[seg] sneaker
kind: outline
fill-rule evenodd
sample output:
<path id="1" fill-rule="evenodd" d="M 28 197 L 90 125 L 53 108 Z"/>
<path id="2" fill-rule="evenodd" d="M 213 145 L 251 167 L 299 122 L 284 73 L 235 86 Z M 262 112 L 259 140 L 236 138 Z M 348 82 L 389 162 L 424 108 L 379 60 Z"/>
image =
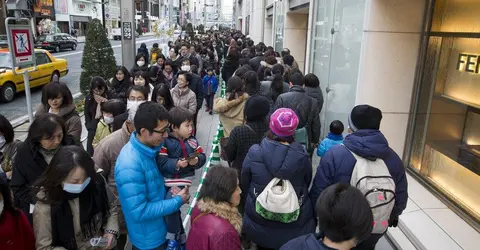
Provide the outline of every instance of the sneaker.
<path id="1" fill-rule="evenodd" d="M 168 242 L 166 250 L 178 250 L 179 243 L 175 240 L 168 240 Z"/>
<path id="2" fill-rule="evenodd" d="M 213 115 L 213 111 L 209 111 L 209 114 L 212 115 Z"/>

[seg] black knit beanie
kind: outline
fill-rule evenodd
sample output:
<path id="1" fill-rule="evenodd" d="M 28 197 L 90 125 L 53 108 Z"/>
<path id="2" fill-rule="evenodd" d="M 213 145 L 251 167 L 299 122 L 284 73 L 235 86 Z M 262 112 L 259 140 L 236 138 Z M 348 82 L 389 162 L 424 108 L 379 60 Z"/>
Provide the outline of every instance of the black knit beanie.
<path id="1" fill-rule="evenodd" d="M 369 105 L 356 105 L 352 110 L 349 117 L 348 121 L 350 129 L 354 132 L 361 129 L 370 129 L 379 130 L 382 117 L 382 113 L 379 109 Z"/>
<path id="2" fill-rule="evenodd" d="M 269 102 L 267 98 L 261 95 L 254 95 L 250 97 L 249 97 L 246 102 L 245 104 L 244 113 L 245 116 L 247 121 L 257 121 L 265 119 L 265 118 L 268 114 L 270 110 L 270 106 Z"/>

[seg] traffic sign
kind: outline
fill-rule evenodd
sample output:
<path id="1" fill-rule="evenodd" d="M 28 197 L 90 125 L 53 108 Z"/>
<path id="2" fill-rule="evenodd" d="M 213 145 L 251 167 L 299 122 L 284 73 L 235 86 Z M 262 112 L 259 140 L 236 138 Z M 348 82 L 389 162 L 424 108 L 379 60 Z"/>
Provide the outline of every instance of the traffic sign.
<path id="1" fill-rule="evenodd" d="M 123 32 L 123 39 L 127 40 L 131 40 L 133 35 L 132 22 L 123 22 L 122 28 Z"/>
<path id="2" fill-rule="evenodd" d="M 13 68 L 18 67 L 25 66 L 29 66 L 35 65 L 35 58 L 33 36 L 31 27 L 27 25 L 9 24 L 7 27 L 7 33 L 10 52 L 12 59 Z"/>

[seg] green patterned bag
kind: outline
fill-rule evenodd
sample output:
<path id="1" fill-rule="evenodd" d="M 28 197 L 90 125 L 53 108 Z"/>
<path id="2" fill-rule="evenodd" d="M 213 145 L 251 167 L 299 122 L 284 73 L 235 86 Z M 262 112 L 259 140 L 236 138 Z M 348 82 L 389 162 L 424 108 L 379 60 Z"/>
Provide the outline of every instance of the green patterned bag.
<path id="1" fill-rule="evenodd" d="M 290 181 L 277 178 L 273 178 L 257 198 L 256 203 L 256 212 L 262 217 L 268 220 L 276 221 L 284 223 L 290 223 L 295 221 L 298 219 L 300 212 L 300 206 L 298 198 Z"/>

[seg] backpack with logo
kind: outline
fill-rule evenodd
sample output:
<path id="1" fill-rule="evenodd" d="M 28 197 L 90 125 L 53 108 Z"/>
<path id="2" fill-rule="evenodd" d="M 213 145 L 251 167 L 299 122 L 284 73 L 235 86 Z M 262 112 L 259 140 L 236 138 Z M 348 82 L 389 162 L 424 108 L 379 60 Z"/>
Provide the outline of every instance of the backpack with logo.
<path id="1" fill-rule="evenodd" d="M 356 160 L 356 164 L 355 164 L 350 182 L 351 185 L 357 188 L 362 192 L 369 203 L 372 210 L 374 220 L 372 234 L 383 234 L 388 229 L 390 216 L 393 210 L 395 203 L 395 183 L 384 161 L 378 158 L 374 161 L 362 157 L 350 151 Z"/>
<path id="2" fill-rule="evenodd" d="M 274 177 L 268 184 L 262 192 L 257 196 L 255 210 L 260 216 L 268 220 L 281 222 L 284 223 L 290 223 L 295 221 L 298 219 L 300 212 L 300 203 L 296 193 L 290 181 L 281 179 Z"/>

